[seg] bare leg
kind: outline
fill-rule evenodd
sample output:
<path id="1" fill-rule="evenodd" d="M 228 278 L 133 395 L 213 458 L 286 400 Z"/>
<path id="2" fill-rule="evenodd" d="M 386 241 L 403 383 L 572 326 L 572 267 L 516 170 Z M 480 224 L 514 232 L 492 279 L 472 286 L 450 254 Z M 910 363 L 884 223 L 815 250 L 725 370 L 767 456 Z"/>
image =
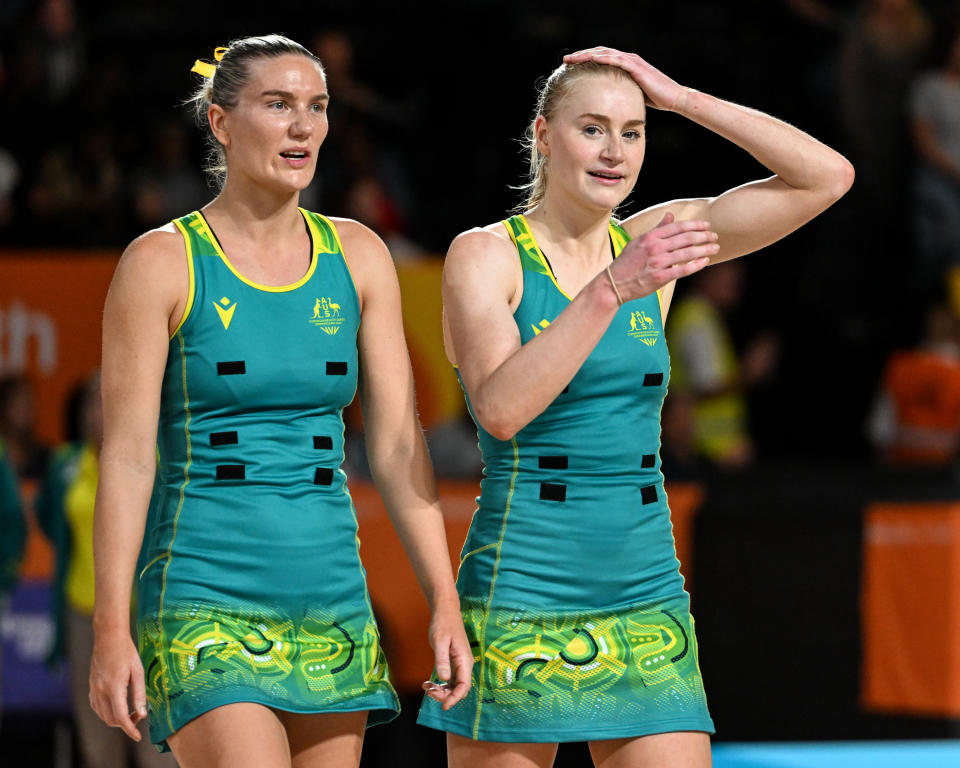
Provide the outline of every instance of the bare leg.
<path id="1" fill-rule="evenodd" d="M 260 768 L 291 768 L 291 756 L 286 732 L 277 714 L 266 706 L 250 703 L 234 703 L 215 708 L 189 722 L 168 738 L 168 742 L 181 768 L 231 768 L 242 765 L 256 766 Z"/>
<path id="2" fill-rule="evenodd" d="M 364 711 L 339 713 L 303 714 L 278 711 L 277 715 L 286 730 L 292 757 L 292 768 L 358 768 L 368 712 Z"/>
<path id="3" fill-rule="evenodd" d="M 477 741 L 448 732 L 447 737 L 448 765 L 451 768 L 550 768 L 553 764 L 558 748 L 556 743 L 512 743 Z"/>
<path id="4" fill-rule="evenodd" d="M 674 768 L 708 768 L 712 765 L 710 749 L 710 740 L 708 734 L 700 732 L 686 731 L 650 735 L 636 738 L 590 741 L 589 746 L 596 768 L 660 768 L 665 765 Z"/>

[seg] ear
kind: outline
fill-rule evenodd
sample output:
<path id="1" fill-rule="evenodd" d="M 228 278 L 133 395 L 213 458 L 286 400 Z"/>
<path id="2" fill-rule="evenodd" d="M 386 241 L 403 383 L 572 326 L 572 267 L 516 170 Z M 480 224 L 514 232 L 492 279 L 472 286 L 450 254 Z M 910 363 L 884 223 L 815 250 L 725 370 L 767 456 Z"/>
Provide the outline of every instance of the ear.
<path id="1" fill-rule="evenodd" d="M 550 153 L 549 146 L 549 134 L 548 125 L 545 117 L 541 115 L 535 119 L 534 128 L 534 138 L 537 149 L 543 156 L 548 157 Z"/>
<path id="2" fill-rule="evenodd" d="M 226 126 L 227 114 L 225 110 L 219 105 L 212 103 L 208 109 L 207 118 L 213 134 L 216 140 L 226 149 L 229 145 L 229 133 Z"/>

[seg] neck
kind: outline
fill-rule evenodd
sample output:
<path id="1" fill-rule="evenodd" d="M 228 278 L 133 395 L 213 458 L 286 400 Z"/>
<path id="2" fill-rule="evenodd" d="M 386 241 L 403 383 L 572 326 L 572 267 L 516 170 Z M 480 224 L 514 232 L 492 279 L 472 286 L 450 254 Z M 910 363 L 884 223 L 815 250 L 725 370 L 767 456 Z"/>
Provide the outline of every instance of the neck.
<path id="1" fill-rule="evenodd" d="M 238 180 L 233 182 L 228 178 L 223 189 L 215 199 L 203 209 L 208 218 L 212 215 L 216 219 L 226 220 L 234 231 L 238 231 L 246 237 L 256 240 L 276 237 L 278 230 L 291 226 L 300 227 L 300 216 L 297 208 L 300 195 L 296 192 L 279 194 L 273 190 L 265 189 L 261 186 L 247 185 Z"/>
<path id="2" fill-rule="evenodd" d="M 569 203 L 550 193 L 549 188 L 541 202 L 526 215 L 548 238 L 566 253 L 575 258 L 591 259 L 602 253 L 605 258 L 609 258 L 609 223 L 612 211 L 607 209 L 587 208 Z"/>

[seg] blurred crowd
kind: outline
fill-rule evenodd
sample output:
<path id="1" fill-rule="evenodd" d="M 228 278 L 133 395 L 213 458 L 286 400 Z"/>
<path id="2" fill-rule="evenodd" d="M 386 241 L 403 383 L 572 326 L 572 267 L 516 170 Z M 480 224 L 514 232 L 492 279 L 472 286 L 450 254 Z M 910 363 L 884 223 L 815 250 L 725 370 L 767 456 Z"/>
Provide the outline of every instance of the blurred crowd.
<path id="1" fill-rule="evenodd" d="M 692 0 L 657 12 L 695 27 L 703 58 L 716 58 L 718 72 L 691 71 L 677 61 L 678 77 L 739 102 L 754 103 L 797 124 L 844 152 L 856 166 L 858 180 L 848 198 L 808 229 L 771 249 L 774 256 L 711 268 L 679 289 L 667 328 L 674 371 L 663 415 L 663 466 L 668 482 L 748 470 L 768 456 L 821 445 L 899 465 L 955 463 L 960 438 L 960 2 L 942 0 L 777 0 L 739 11 Z M 203 175 L 203 146 L 181 103 L 190 90 L 189 64 L 226 40 L 193 30 L 177 35 L 179 21 L 166 3 L 76 2 L 72 0 L 5 0 L 0 7 L 0 248 L 120 248 L 136 235 L 204 204 L 214 194 Z M 331 93 L 330 128 L 314 182 L 302 197 L 304 207 L 361 220 L 384 238 L 397 262 L 434 257 L 460 228 L 494 219 L 516 201 L 504 182 L 521 182 L 522 164 L 515 144 L 529 112 L 535 74 L 546 74 L 564 49 L 604 41 L 645 52 L 614 22 L 585 24 L 578 33 L 559 11 L 517 10 L 508 43 L 543 56 L 520 63 L 510 106 L 447 56 L 468 57 L 480 49 L 444 45 L 411 55 L 420 68 L 408 67 L 364 34 L 363 21 L 283 30 L 314 49 L 325 65 Z M 45 489 L 33 511 L 59 552 L 60 599 L 58 621 L 82 626 L 92 595 L 87 546 L 99 439 L 98 415 L 91 405 L 97 379 L 79 383 L 69 406 L 69 446 L 53 451 L 34 434 L 32 384 L 20 371 L 0 370 L 0 591 L 10 588 L 22 548 L 24 520 L 16 489 L 25 480 Z M 633 208 L 705 190 L 672 187 L 699 135 L 656 117 L 651 121 L 650 154 Z M 428 434 L 440 477 L 476 480 L 482 471 L 473 427 L 466 414 Z M 744 159 L 719 156 L 708 180 L 718 190 L 737 182 Z M 510 7 L 495 2 L 493 15 L 478 20 L 478 30 L 498 30 Z M 364 476 L 362 435 L 357 433 L 348 456 L 352 473 Z M 671 46 L 650 36 L 643 38 L 669 72 Z M 476 72 L 508 73 L 511 64 L 476 58 Z M 80 481 L 88 485 L 67 504 L 63 495 Z"/>
<path id="2" fill-rule="evenodd" d="M 116 5 L 105 19 L 73 0 L 41 0 L 8 4 L 0 18 L 0 240 L 6 247 L 120 247 L 137 235 L 205 204 L 214 194 L 202 172 L 202 147 L 186 110 L 176 108 L 191 86 L 188 54 L 171 45 L 167 53 L 146 30 L 170 26 L 162 4 L 139 4 L 137 9 Z M 406 173 L 399 145 L 403 133 L 417 121 L 414 104 L 403 96 L 392 99 L 363 82 L 354 71 L 352 38 L 337 29 L 324 29 L 301 40 L 323 58 L 331 91 L 337 95 L 331 107 L 330 133 L 320 160 L 315 184 L 303 195 L 303 205 L 361 219 L 385 238 L 398 259 L 417 258 L 421 250 L 404 236 L 406 218 L 416 206 L 415 191 Z M 213 55 L 197 46 L 194 55 Z M 152 71 L 164 71 L 162 77 L 151 78 Z"/>

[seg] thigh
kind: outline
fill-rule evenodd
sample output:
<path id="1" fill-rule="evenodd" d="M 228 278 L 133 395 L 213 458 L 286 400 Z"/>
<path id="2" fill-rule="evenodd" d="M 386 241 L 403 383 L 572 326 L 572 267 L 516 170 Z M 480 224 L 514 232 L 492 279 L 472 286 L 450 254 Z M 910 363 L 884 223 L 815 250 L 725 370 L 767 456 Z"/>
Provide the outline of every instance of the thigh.
<path id="1" fill-rule="evenodd" d="M 292 768 L 356 768 L 359 764 L 368 711 L 338 713 L 304 714 L 279 711 L 277 715 L 286 730 L 292 759 Z"/>
<path id="2" fill-rule="evenodd" d="M 558 748 L 556 743 L 514 743 L 477 741 L 452 733 L 447 733 L 448 767 L 453 768 L 550 768 L 553 764 Z"/>
<path id="3" fill-rule="evenodd" d="M 249 765 L 261 768 L 291 768 L 290 752 L 286 731 L 276 713 L 267 707 L 257 704 L 244 702 L 224 705 L 211 710 L 188 722 L 166 739 L 181 768 L 232 768 L 239 765 Z"/>
<path id="4" fill-rule="evenodd" d="M 589 745 L 596 768 L 657 768 L 668 765 L 672 768 L 711 768 L 710 736 L 704 732 L 684 731 L 649 735 L 635 738 L 591 741 Z"/>

